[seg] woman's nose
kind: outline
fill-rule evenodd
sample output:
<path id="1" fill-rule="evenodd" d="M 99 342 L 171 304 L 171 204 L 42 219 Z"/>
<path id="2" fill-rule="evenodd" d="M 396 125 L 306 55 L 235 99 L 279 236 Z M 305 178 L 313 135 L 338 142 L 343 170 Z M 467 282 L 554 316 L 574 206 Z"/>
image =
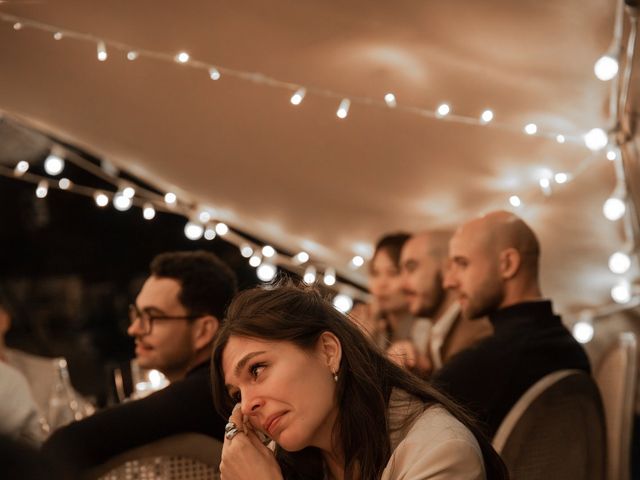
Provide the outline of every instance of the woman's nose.
<path id="1" fill-rule="evenodd" d="M 248 395 L 243 392 L 241 404 L 241 410 L 243 414 L 248 416 L 256 414 L 260 409 L 264 403 L 262 399 L 258 396 L 254 395 Z"/>

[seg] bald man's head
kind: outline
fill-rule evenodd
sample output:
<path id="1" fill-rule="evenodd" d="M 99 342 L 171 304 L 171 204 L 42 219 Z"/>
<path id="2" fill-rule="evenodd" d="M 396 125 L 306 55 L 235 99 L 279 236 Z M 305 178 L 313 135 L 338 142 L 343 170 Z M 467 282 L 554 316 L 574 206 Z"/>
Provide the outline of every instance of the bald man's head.
<path id="1" fill-rule="evenodd" d="M 448 244 L 452 232 L 442 231 L 425 231 L 414 235 L 407 241 L 403 247 L 400 260 L 402 275 L 403 290 L 409 303 L 409 309 L 413 315 L 433 318 L 447 296 L 442 284 L 443 270 L 447 260 Z"/>
<path id="2" fill-rule="evenodd" d="M 540 250 L 538 241 L 533 231 L 524 221 L 512 213 L 504 211 L 496 211 L 463 224 L 456 232 L 451 240 L 449 252 L 451 263 L 451 269 L 446 278 L 445 286 L 454 290 L 458 293 L 463 311 L 467 316 L 474 318 L 486 315 L 508 304 L 518 303 L 538 294 L 538 266 Z"/>

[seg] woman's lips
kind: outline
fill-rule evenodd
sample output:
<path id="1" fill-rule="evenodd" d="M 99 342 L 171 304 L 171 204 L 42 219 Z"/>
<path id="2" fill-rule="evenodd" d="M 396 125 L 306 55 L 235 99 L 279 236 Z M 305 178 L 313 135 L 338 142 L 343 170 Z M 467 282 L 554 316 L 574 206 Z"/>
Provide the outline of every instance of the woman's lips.
<path id="1" fill-rule="evenodd" d="M 287 412 L 283 412 L 274 416 L 269 419 L 268 420 L 265 425 L 265 430 L 269 436 L 273 437 L 273 435 L 282 418 L 286 413 Z"/>

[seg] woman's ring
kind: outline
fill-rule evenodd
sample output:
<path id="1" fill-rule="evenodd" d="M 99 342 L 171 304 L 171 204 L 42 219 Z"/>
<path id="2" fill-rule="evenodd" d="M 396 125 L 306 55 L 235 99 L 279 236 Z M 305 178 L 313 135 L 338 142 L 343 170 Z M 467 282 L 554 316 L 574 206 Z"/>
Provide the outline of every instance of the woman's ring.
<path id="1" fill-rule="evenodd" d="M 231 430 L 226 431 L 225 435 L 226 439 L 230 440 L 234 438 L 239 432 L 238 433 L 237 427 L 236 429 L 234 425 L 234 428 L 229 429 Z"/>
<path id="2" fill-rule="evenodd" d="M 237 429 L 237 425 L 233 422 L 229 421 L 226 425 L 225 428 L 225 432 L 228 432 L 234 429 Z"/>

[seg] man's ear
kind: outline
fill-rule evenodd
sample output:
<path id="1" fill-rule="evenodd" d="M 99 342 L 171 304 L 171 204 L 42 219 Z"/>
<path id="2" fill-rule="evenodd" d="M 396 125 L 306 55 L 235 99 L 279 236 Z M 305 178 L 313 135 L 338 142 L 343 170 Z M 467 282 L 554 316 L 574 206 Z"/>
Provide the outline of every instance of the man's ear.
<path id="1" fill-rule="evenodd" d="M 195 349 L 198 350 L 203 348 L 212 343 L 219 328 L 220 324 L 219 320 L 214 315 L 206 315 L 196 319 L 192 329 L 194 345 Z"/>
<path id="2" fill-rule="evenodd" d="M 501 278 L 506 280 L 511 278 L 515 276 L 520 268 L 522 259 L 520 253 L 517 249 L 513 248 L 508 248 L 501 251 L 499 257 L 499 270 Z"/>
<path id="3" fill-rule="evenodd" d="M 332 332 L 326 331 L 319 336 L 317 346 L 318 352 L 326 363 L 332 373 L 338 373 L 340 366 L 342 351 L 341 344 L 338 338 Z"/>

